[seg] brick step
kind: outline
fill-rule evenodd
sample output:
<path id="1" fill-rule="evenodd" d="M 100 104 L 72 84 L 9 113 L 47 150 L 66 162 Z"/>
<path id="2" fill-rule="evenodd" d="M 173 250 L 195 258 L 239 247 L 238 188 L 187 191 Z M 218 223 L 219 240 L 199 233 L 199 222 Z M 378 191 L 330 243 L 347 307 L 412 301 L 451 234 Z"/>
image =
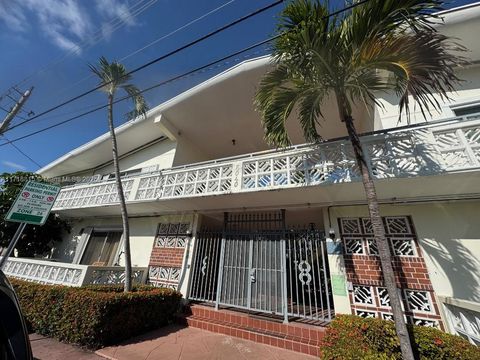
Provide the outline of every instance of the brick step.
<path id="1" fill-rule="evenodd" d="M 194 304 L 189 306 L 186 313 L 179 321 L 189 326 L 200 328 L 205 330 L 274 346 L 310 355 L 319 356 L 320 342 L 324 334 L 325 328 L 321 326 L 317 326 L 295 323 L 284 324 L 273 319 L 263 319 L 243 313 L 222 309 L 217 311 L 210 307 L 201 305 Z"/>

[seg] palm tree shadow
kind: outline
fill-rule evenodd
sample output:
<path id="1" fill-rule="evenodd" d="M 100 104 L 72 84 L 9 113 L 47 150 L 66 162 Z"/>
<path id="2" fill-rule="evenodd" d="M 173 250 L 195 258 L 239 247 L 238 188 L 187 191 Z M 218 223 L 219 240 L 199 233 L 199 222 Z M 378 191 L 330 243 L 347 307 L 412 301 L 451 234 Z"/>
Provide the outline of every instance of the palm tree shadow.
<path id="1" fill-rule="evenodd" d="M 431 137 L 431 131 L 425 128 L 421 129 L 410 130 L 389 134 L 380 133 L 375 135 L 361 136 L 361 141 L 367 151 L 371 168 L 371 175 L 377 179 L 400 177 L 413 177 L 427 175 L 436 175 L 445 173 L 446 169 L 442 158 Z M 360 180 L 360 174 L 348 138 L 339 138 L 311 145 L 312 149 L 304 154 L 304 161 L 293 168 L 294 173 L 302 174 L 303 185 L 334 184 Z"/>
<path id="2" fill-rule="evenodd" d="M 447 238 L 444 239 L 436 238 L 431 239 L 421 239 L 420 242 L 423 249 L 424 257 L 429 259 L 435 265 L 434 276 L 444 279 L 437 295 L 448 295 L 441 292 L 443 291 L 447 292 L 450 286 L 452 297 L 467 300 L 480 302 L 480 262 L 474 255 L 459 239 Z"/>

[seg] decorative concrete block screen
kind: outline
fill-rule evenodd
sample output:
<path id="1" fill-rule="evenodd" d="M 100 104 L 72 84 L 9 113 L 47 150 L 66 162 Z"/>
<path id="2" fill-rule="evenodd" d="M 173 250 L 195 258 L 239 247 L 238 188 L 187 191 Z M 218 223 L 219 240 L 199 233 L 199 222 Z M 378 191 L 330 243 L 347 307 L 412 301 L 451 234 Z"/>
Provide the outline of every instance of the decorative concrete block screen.
<path id="1" fill-rule="evenodd" d="M 149 281 L 152 285 L 170 288 L 177 289 L 181 273 L 185 249 L 187 245 L 190 236 L 191 226 L 190 222 L 179 222 L 177 223 L 160 223 L 158 227 L 150 259 L 149 270 Z"/>
<path id="2" fill-rule="evenodd" d="M 352 313 L 364 317 L 377 317 L 392 320 L 390 300 L 383 282 L 377 248 L 373 238 L 373 231 L 371 222 L 369 218 L 339 218 L 339 226 L 344 246 L 345 265 L 348 281 L 353 284 L 349 292 Z M 408 322 L 419 325 L 443 328 L 441 323 L 437 304 L 433 295 L 433 289 L 417 239 L 412 220 L 409 216 L 383 217 L 387 239 L 394 257 L 393 264 L 397 282 L 400 286 L 404 313 Z"/>

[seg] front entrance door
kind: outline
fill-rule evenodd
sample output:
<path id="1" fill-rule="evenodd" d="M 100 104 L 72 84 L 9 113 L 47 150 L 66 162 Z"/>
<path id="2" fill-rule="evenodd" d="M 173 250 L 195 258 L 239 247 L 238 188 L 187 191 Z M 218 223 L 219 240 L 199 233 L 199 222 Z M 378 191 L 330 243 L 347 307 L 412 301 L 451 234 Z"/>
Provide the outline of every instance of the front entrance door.
<path id="1" fill-rule="evenodd" d="M 224 256 L 220 297 L 219 304 L 274 314 L 283 314 L 282 299 L 284 290 L 282 286 L 285 273 L 283 264 L 282 249 L 284 245 L 282 241 L 282 232 L 276 231 L 260 231 L 253 233 L 227 232 L 224 244 Z"/>
<path id="2" fill-rule="evenodd" d="M 286 273 L 284 264 L 285 244 L 284 218 L 285 212 L 263 214 L 227 214 L 225 218 L 225 235 L 222 247 L 223 256 L 220 262 L 220 277 L 218 302 L 220 305 L 233 306 L 255 311 L 281 315 L 285 313 L 283 306 L 285 302 L 286 295 L 284 286 Z"/>

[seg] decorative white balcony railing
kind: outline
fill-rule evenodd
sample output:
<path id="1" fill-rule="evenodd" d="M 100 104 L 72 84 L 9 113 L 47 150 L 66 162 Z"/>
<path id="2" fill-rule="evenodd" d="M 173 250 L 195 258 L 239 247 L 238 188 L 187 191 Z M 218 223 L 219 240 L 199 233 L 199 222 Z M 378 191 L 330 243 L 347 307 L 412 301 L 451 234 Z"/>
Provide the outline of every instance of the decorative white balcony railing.
<path id="1" fill-rule="evenodd" d="M 358 181 L 360 177 L 351 146 L 347 138 L 313 145 L 296 146 L 286 150 L 268 151 L 178 167 L 132 177 L 123 180 L 125 195 L 128 202 L 132 202 L 245 192 L 272 189 Z M 367 155 L 367 164 L 374 177 L 378 179 L 429 175 L 480 168 L 480 114 L 467 116 L 418 126 L 362 136 L 362 144 Z M 118 199 L 114 182 L 110 181 L 99 183 L 75 185 L 63 188 L 57 199 L 53 210 L 57 210 L 100 206 L 117 203 Z"/>
<path id="2" fill-rule="evenodd" d="M 3 270 L 5 274 L 11 277 L 34 282 L 45 284 L 73 286 L 81 286 L 93 284 L 124 284 L 124 268 L 119 266 L 111 267 L 83 265 L 48 261 L 36 259 L 24 258 L 16 258 L 10 257 L 6 262 Z M 132 269 L 133 283 L 144 284 L 147 280 L 148 268 L 137 268 Z"/>

